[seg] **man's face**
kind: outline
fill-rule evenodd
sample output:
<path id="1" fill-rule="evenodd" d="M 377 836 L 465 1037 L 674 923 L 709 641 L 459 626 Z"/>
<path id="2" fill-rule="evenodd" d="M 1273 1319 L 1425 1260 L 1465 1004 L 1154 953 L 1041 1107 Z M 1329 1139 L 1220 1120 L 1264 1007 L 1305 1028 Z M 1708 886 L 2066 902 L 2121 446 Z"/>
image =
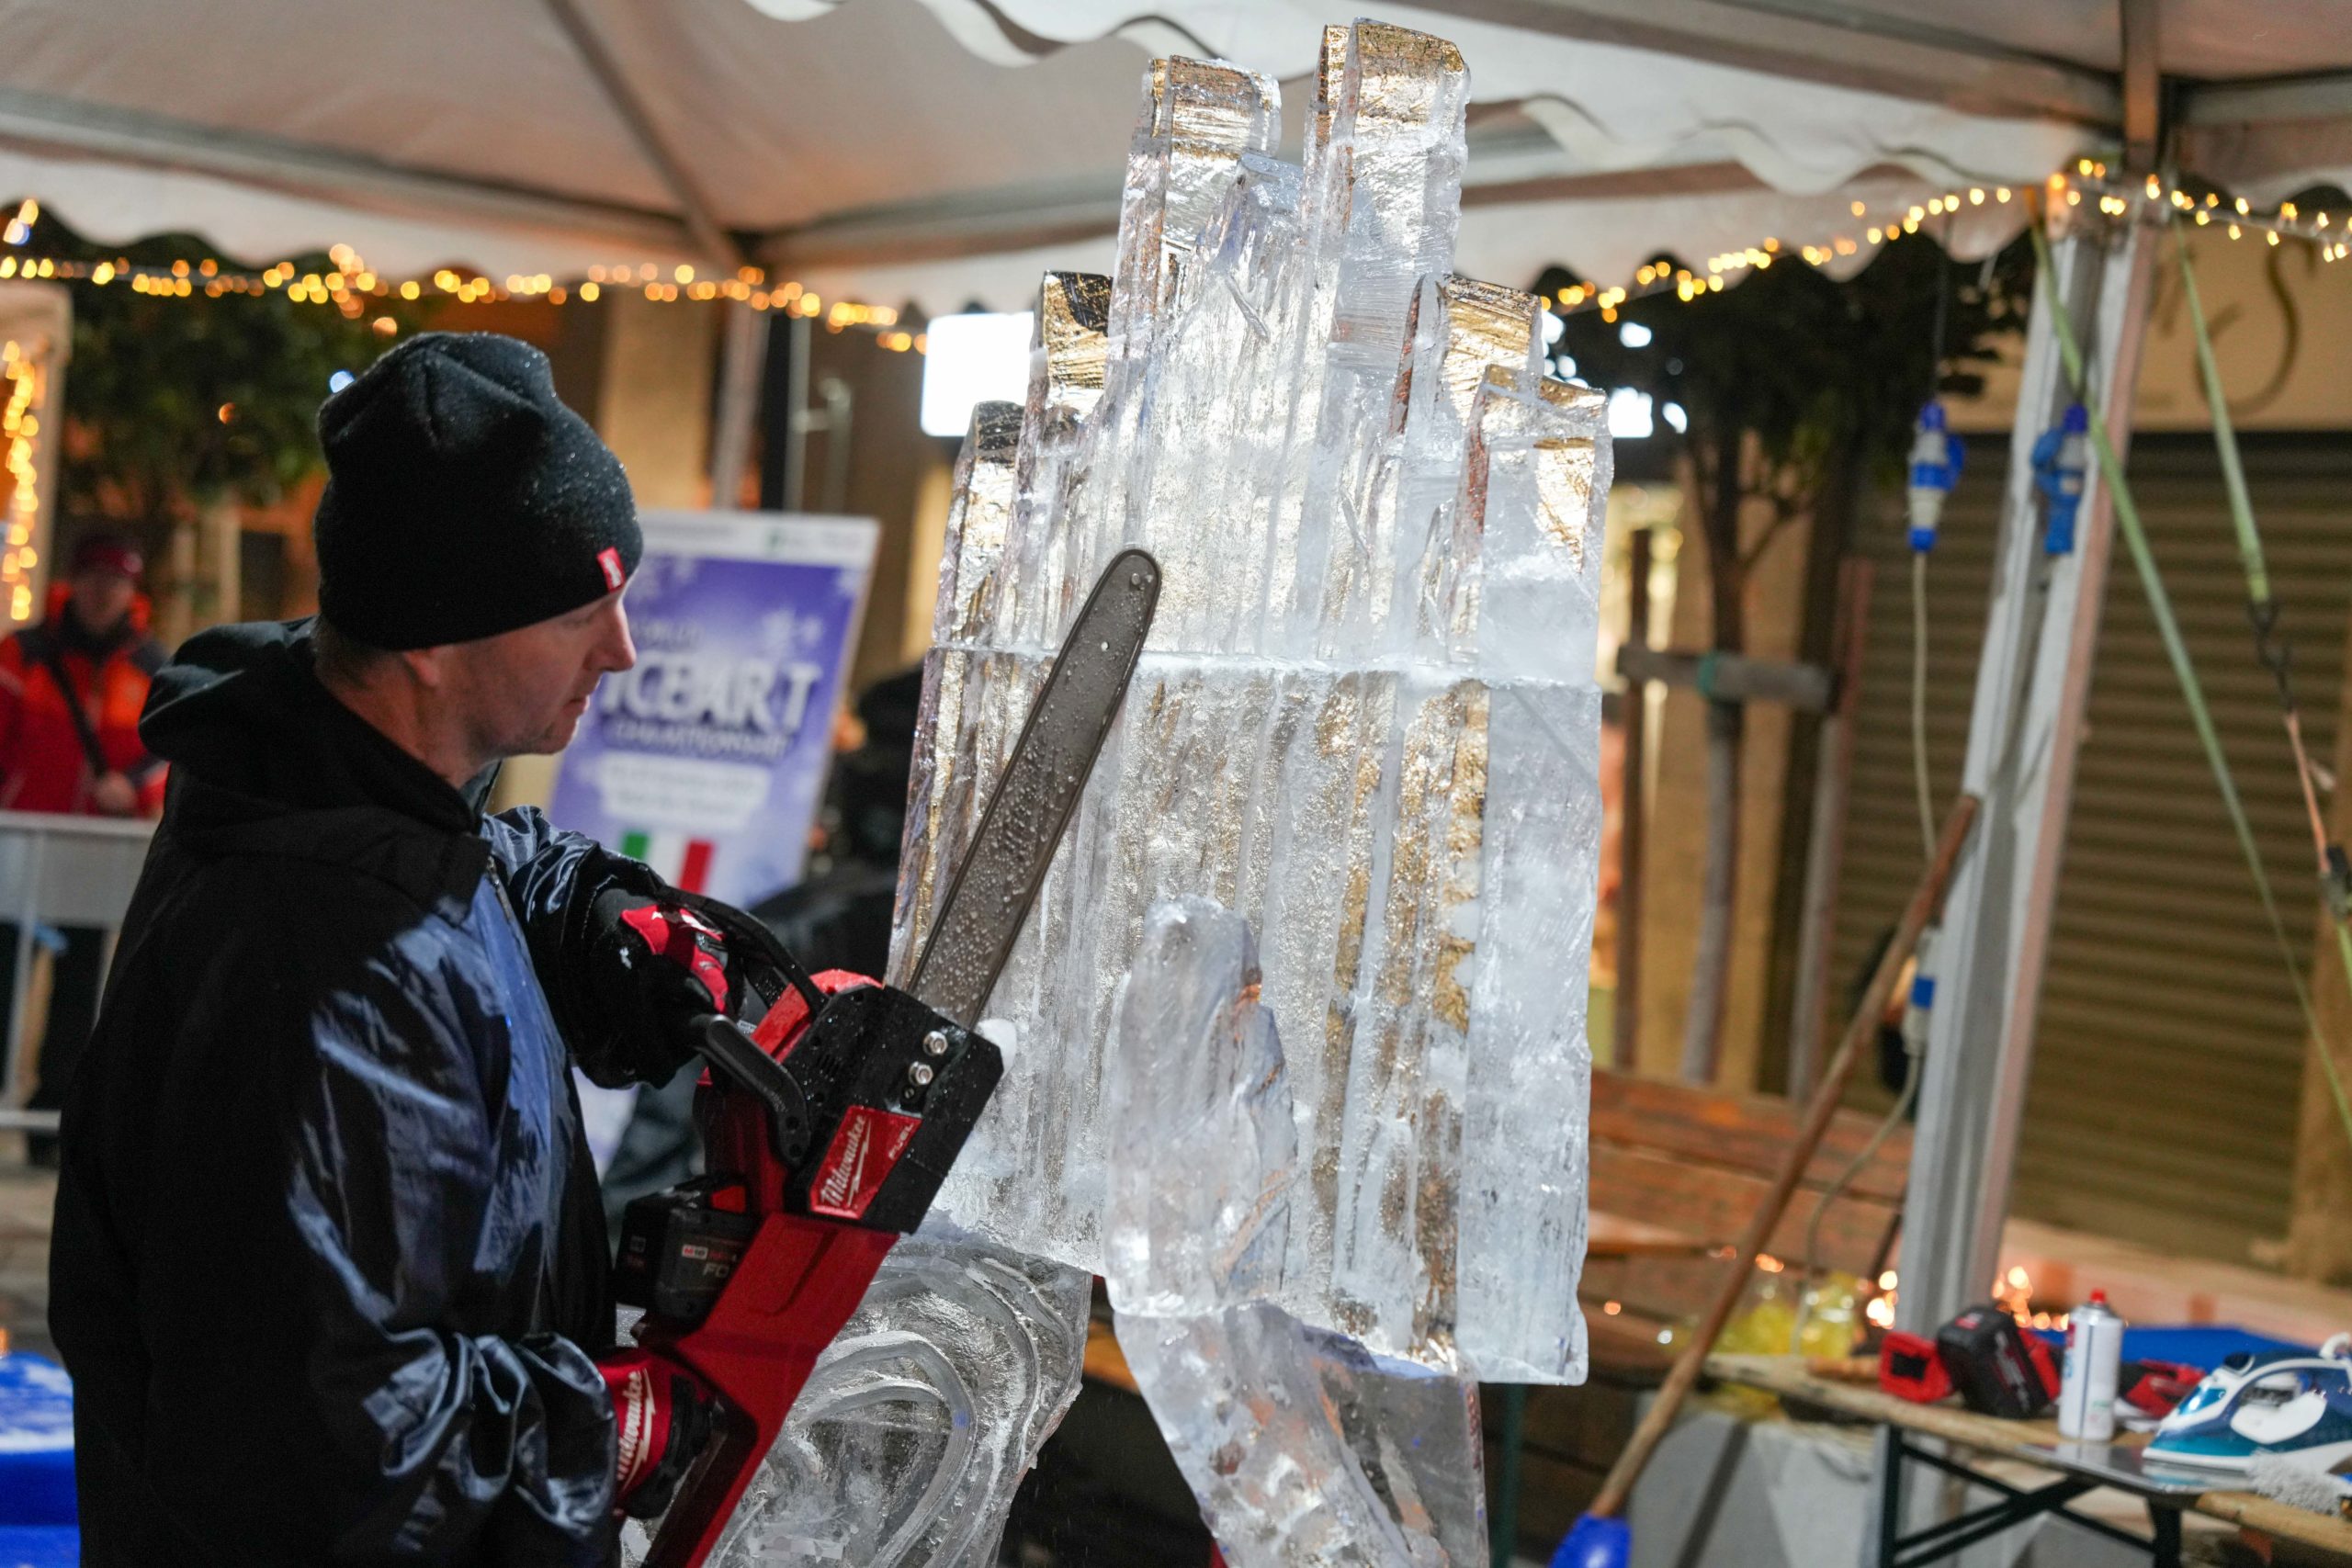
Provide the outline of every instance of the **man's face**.
<path id="1" fill-rule="evenodd" d="M 132 581 L 110 570 L 85 570 L 74 574 L 70 581 L 71 598 L 77 617 L 90 632 L 102 636 L 114 632 L 129 615 L 136 589 Z"/>
<path id="2" fill-rule="evenodd" d="M 444 694 L 464 717 L 477 754 L 490 759 L 560 750 L 569 743 L 602 675 L 628 670 L 637 660 L 620 592 L 615 592 L 579 610 L 503 634 L 439 650 L 448 656 Z"/>

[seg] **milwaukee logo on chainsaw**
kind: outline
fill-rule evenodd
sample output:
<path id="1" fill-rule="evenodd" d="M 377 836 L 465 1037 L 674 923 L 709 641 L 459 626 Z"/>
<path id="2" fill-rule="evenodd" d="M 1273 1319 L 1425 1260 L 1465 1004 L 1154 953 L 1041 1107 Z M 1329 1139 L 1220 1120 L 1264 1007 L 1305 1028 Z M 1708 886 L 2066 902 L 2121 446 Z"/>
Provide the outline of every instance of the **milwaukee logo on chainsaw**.
<path id="1" fill-rule="evenodd" d="M 810 1213 L 851 1219 L 861 1218 L 921 1125 L 920 1118 L 860 1105 L 849 1109 L 811 1182 L 808 1203 Z"/>
<path id="2" fill-rule="evenodd" d="M 624 1492 L 641 1481 L 651 1461 L 651 1420 L 654 1404 L 652 1384 L 644 1367 L 632 1369 L 618 1392 L 620 1397 L 615 1402 L 621 1414 L 617 1435 L 617 1484 Z"/>

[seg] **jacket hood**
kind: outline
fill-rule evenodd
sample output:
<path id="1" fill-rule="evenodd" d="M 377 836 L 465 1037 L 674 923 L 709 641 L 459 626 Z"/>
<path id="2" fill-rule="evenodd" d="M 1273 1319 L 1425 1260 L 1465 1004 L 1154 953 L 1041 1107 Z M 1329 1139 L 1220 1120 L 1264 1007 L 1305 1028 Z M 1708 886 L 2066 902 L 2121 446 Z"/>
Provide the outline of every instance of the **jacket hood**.
<path id="1" fill-rule="evenodd" d="M 352 859 L 357 840 L 379 846 L 397 840 L 464 839 L 463 859 L 478 875 L 482 850 L 476 833 L 493 769 L 459 792 L 327 692 L 313 674 L 310 622 L 230 624 L 191 637 L 154 678 L 139 728 L 146 748 L 173 765 L 166 824 L 182 832 L 213 835 L 219 846 L 300 852 L 322 859 Z"/>

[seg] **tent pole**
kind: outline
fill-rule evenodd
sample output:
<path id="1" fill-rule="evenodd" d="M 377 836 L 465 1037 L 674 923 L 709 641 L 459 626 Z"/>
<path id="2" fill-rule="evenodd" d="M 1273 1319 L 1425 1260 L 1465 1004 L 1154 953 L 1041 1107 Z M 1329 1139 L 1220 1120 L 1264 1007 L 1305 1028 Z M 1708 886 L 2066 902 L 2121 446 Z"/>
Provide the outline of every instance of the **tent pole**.
<path id="1" fill-rule="evenodd" d="M 1610 1066 L 1621 1073 L 1637 1069 L 1640 998 L 1641 930 L 1646 818 L 1647 681 L 1627 678 L 1623 686 L 1621 728 L 1623 744 L 1620 801 L 1619 870 L 1616 908 L 1615 987 L 1612 998 L 1612 1037 Z M 1650 644 L 1653 532 L 1643 526 L 1630 537 L 1628 646 L 1646 650 Z"/>
<path id="2" fill-rule="evenodd" d="M 614 49 L 577 0 L 542 0 L 548 11 L 575 48 L 605 98 L 678 202 L 687 231 L 711 265 L 746 276 L 751 264 L 747 252 L 720 222 L 710 201 L 655 120 L 650 108 L 629 80 Z M 709 505 L 722 510 L 735 504 L 748 457 L 758 398 L 765 340 L 765 317 L 737 302 L 724 306 L 721 368 L 713 408 Z"/>
<path id="3" fill-rule="evenodd" d="M 781 424 L 785 436 L 783 509 L 788 512 L 804 511 L 807 493 L 807 439 L 809 424 L 809 355 L 814 344 L 810 318 L 795 313 L 789 322 L 786 407 Z"/>
<path id="4" fill-rule="evenodd" d="M 713 412 L 709 505 L 724 511 L 737 506 L 748 460 L 761 398 L 768 345 L 769 316 L 741 301 L 722 305 L 721 360 Z"/>
<path id="5" fill-rule="evenodd" d="M 650 164 L 680 204 L 687 231 L 710 262 L 733 271 L 750 265 L 743 250 L 718 221 L 711 204 L 658 127 L 604 36 L 574 0 L 542 0 L 547 9 L 581 55 L 597 86 Z"/>
<path id="6" fill-rule="evenodd" d="M 2053 243 L 2052 289 L 2036 288 L 2019 382 L 1991 593 L 1961 787 L 1984 800 L 1984 814 L 1954 874 L 1932 964 L 1937 982 L 1902 1228 L 1897 1325 L 1927 1334 L 1985 1295 L 1995 1277 L 2034 1042 L 2034 1030 L 2112 537 L 2112 497 L 2095 468 L 2086 478 L 2073 554 L 2046 557 L 2030 458 L 2032 445 L 2073 400 L 2050 310 L 2056 297 L 2092 348 L 2090 381 L 2120 450 L 2128 451 L 2134 385 L 2148 315 L 2155 231 L 2134 224 L 2121 231 L 2086 227 Z M 1900 1462 L 1883 1430 L 1875 1446 L 1876 1488 L 1891 1488 Z M 1905 1501 L 1884 1489 L 1887 1506 L 1875 1528 L 1901 1528 Z M 1863 1562 L 1880 1561 L 1878 1542 L 1865 1541 Z"/>
<path id="7" fill-rule="evenodd" d="M 2126 168 L 2134 175 L 2143 175 L 2156 169 L 2162 140 L 2162 89 L 2158 48 L 2158 0 L 2119 0 L 2121 56 L 2122 125 Z"/>
<path id="8" fill-rule="evenodd" d="M 1984 1296 L 1995 1275 L 2034 1040 L 2034 1030 L 2113 532 L 2110 493 L 2095 471 L 2087 477 L 2072 554 L 2047 556 L 2030 451 L 2072 400 L 2047 300 L 2054 293 L 2093 350 L 2092 388 L 2120 446 L 2129 440 L 2133 389 L 2147 318 L 2155 231 L 2134 224 L 2120 231 L 2086 226 L 2055 243 L 2053 290 L 2036 290 L 2018 393 L 1993 581 L 1961 788 L 1985 800 L 1984 819 L 1959 865 L 1933 961 L 1937 985 L 1903 1225 L 1898 1323 L 1927 1333 Z"/>

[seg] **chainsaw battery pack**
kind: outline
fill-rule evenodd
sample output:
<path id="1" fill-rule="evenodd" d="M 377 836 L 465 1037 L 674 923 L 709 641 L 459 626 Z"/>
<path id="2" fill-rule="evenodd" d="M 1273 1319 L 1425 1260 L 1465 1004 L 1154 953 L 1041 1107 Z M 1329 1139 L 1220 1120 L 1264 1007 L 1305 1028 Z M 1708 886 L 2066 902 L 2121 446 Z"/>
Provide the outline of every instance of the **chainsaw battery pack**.
<path id="1" fill-rule="evenodd" d="M 1931 1404 L 1949 1396 L 1953 1385 L 1935 1341 L 1922 1336 L 1890 1330 L 1881 1347 L 1879 1382 L 1882 1391 L 1916 1403 Z"/>
<path id="2" fill-rule="evenodd" d="M 623 1304 L 639 1307 L 656 1319 L 677 1325 L 698 1325 L 708 1314 L 760 1226 L 758 1217 L 719 1206 L 714 1185 L 699 1181 L 639 1198 L 627 1204 L 613 1279 L 614 1298 Z"/>
<path id="3" fill-rule="evenodd" d="M 2056 1366 L 2046 1344 L 2022 1332 L 2014 1317 L 1996 1303 L 1987 1303 L 1964 1311 L 1937 1332 L 1936 1347 L 1952 1385 L 1972 1411 L 2007 1418 L 2027 1418 L 2038 1414 L 2054 1400 L 2060 1384 Z"/>

